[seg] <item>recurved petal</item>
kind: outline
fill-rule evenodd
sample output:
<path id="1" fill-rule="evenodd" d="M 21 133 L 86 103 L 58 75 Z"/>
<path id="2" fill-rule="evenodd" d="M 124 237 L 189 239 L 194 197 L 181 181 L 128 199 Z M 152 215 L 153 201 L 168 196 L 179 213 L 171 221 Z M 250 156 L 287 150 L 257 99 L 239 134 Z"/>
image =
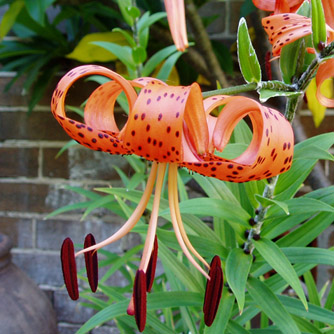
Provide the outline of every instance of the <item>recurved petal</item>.
<path id="1" fill-rule="evenodd" d="M 144 271 L 139 269 L 136 273 L 136 275 L 134 283 L 133 295 L 134 309 L 134 314 L 137 326 L 140 332 L 141 332 L 145 329 L 146 321 L 146 293 L 147 293 L 146 289 L 147 285 L 146 280 L 146 275 Z"/>
<path id="2" fill-rule="evenodd" d="M 91 149 L 105 151 L 114 154 L 129 154 L 129 152 L 118 139 L 118 129 L 113 117 L 113 104 L 118 94 L 123 90 L 126 95 L 131 109 L 137 97 L 136 93 L 130 82 L 129 82 L 116 73 L 104 67 L 93 65 L 86 65 L 75 68 L 67 73 L 59 82 L 53 94 L 51 104 L 51 111 L 59 123 L 70 136 L 81 144 Z M 88 105 L 85 110 L 87 114 L 86 119 L 87 124 L 70 119 L 66 116 L 65 105 L 65 97 L 71 85 L 77 80 L 85 76 L 96 74 L 107 77 L 113 80 L 113 83 L 108 83 L 102 86 L 93 92 L 92 96 L 88 101 Z"/>
<path id="3" fill-rule="evenodd" d="M 188 46 L 188 42 L 186 28 L 184 1 L 182 0 L 164 0 L 167 16 L 168 21 L 172 37 L 175 45 L 179 51 L 184 51 Z"/>
<path id="4" fill-rule="evenodd" d="M 258 8 L 262 10 L 274 12 L 272 11 L 275 11 L 275 7 L 277 4 L 277 2 L 284 2 L 286 7 L 287 5 L 289 8 L 290 9 L 285 8 L 286 12 L 295 11 L 304 0 L 289 0 L 291 1 L 285 0 L 253 0 L 254 5 Z"/>
<path id="5" fill-rule="evenodd" d="M 72 241 L 70 238 L 66 238 L 63 242 L 61 249 L 61 258 L 62 268 L 65 285 L 69 295 L 72 300 L 76 300 L 79 298 L 79 294 L 77 278 L 77 272 L 75 259 L 74 246 Z"/>
<path id="6" fill-rule="evenodd" d="M 282 47 L 295 41 L 312 33 L 311 22 L 310 18 L 305 17 L 297 14 L 289 14 L 279 14 L 266 17 L 262 19 L 262 24 L 265 30 L 268 35 L 270 42 L 273 46 L 272 50 L 273 56 L 278 56 L 280 53 Z"/>
<path id="7" fill-rule="evenodd" d="M 97 251 L 93 250 L 95 251 L 84 252 L 86 270 L 89 283 L 92 292 L 96 292 L 98 284 L 98 264 Z M 88 234 L 85 238 L 84 244 L 84 248 L 87 248 L 96 244 L 94 236 L 92 234 Z"/>
<path id="8" fill-rule="evenodd" d="M 322 105 L 327 107 L 330 108 L 334 108 L 334 99 L 331 99 L 325 96 L 321 93 L 321 86 L 324 81 L 330 78 L 334 77 L 334 59 L 330 59 L 325 62 L 325 63 L 321 64 L 316 75 L 316 82 L 317 88 L 316 95 L 318 100 Z"/>
<path id="9" fill-rule="evenodd" d="M 322 0 L 323 7 L 325 16 L 326 23 L 333 29 L 334 29 L 334 1 L 332 0 Z"/>
<path id="10" fill-rule="evenodd" d="M 225 159 L 210 153 L 202 160 L 196 159 L 193 155 L 193 160 L 184 161 L 182 165 L 203 175 L 217 178 L 223 180 L 234 182 L 243 182 L 268 178 L 281 173 L 290 169 L 292 163 L 294 138 L 291 126 L 281 113 L 273 109 L 263 106 L 254 100 L 244 97 L 238 97 L 220 98 L 213 100 L 216 97 L 210 97 L 214 103 L 209 103 L 205 101 L 205 106 L 211 106 L 205 111 L 207 112 L 219 106 L 225 105 L 217 118 L 212 138 L 212 142 L 210 146 L 222 151 L 228 142 L 234 128 L 239 121 L 248 115 L 252 123 L 253 131 L 253 137 L 247 149 L 238 157 L 234 159 Z"/>
<path id="11" fill-rule="evenodd" d="M 221 297 L 223 286 L 223 273 L 221 267 L 221 262 L 219 257 L 215 256 L 212 261 L 210 265 L 210 269 L 209 274 L 210 278 L 207 282 L 206 288 L 203 308 L 204 316 L 204 321 L 207 326 L 211 326 L 215 318 L 217 312 Z"/>

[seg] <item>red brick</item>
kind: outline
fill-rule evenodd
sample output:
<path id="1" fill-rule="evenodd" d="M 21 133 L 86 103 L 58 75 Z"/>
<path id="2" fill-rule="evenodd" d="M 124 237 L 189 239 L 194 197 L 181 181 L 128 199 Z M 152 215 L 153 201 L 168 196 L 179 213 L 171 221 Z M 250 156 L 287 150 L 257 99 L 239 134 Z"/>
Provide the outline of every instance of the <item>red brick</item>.
<path id="1" fill-rule="evenodd" d="M 38 148 L 18 148 L 14 147 L 10 148 L 8 147 L 0 148 L 1 163 L 0 166 L 0 177 L 17 177 L 21 176 L 30 177 L 36 177 L 38 173 Z"/>
<path id="2" fill-rule="evenodd" d="M 54 118 L 51 112 L 33 112 L 29 115 L 25 112 L 16 112 L 13 111 L 9 112 L 0 112 L 0 141 L 12 139 L 27 140 L 68 140 L 68 136 L 62 129 Z"/>
<path id="3" fill-rule="evenodd" d="M 44 203 L 49 191 L 49 186 L 45 185 L 28 183 L 13 183 L 9 182 L 7 183 L 0 183 L 0 191 L 1 195 L 0 206 L 0 211 L 28 212 L 34 212 L 39 213 L 48 212 L 52 209 Z"/>
<path id="4" fill-rule="evenodd" d="M 63 178 L 68 179 L 69 177 L 68 156 L 68 152 L 66 151 L 61 154 L 57 159 L 56 156 L 59 151 L 59 149 L 52 149 L 46 148 L 44 149 L 43 150 L 43 162 L 42 173 L 44 177 L 57 178 Z"/>

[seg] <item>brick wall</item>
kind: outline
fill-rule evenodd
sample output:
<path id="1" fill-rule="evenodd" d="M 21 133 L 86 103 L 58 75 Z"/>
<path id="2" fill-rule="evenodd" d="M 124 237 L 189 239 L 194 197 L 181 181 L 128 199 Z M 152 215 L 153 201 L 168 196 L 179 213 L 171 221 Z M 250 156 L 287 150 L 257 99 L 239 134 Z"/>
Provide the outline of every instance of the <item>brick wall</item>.
<path id="1" fill-rule="evenodd" d="M 35 109 L 31 115 L 27 117 L 27 106 L 28 96 L 22 94 L 22 85 L 20 81 L 7 93 L 3 93 L 3 88 L 12 77 L 13 73 L 0 73 L 0 231 L 11 236 L 14 242 L 13 261 L 29 275 L 41 288 L 47 292 L 56 310 L 61 334 L 71 334 L 93 314 L 91 310 L 81 307 L 79 303 L 70 301 L 64 289 L 59 258 L 59 248 L 64 238 L 69 235 L 75 243 L 82 243 L 84 234 L 91 232 L 100 240 L 109 235 L 119 227 L 122 222 L 119 218 L 107 215 L 103 211 L 90 215 L 87 219 L 80 221 L 81 216 L 80 212 L 64 214 L 48 220 L 44 219 L 47 214 L 60 207 L 81 200 L 80 196 L 63 189 L 64 185 L 81 186 L 91 189 L 95 186 L 117 185 L 119 180 L 113 168 L 114 164 L 126 169 L 125 160 L 119 157 L 113 157 L 100 152 L 93 152 L 81 147 L 73 147 L 57 159 L 54 158 L 59 149 L 68 141 L 68 137 L 53 118 L 49 108 L 51 90 Z M 208 28 L 210 32 L 216 39 L 235 40 L 237 20 L 232 19 L 238 16 L 242 1 L 218 1 L 215 8 L 216 13 L 221 11 L 225 13 L 225 21 L 217 22 Z M 300 115 L 308 136 L 323 132 L 334 131 L 334 113 L 328 111 L 326 119 L 318 129 L 314 128 L 310 113 L 304 110 Z M 333 246 L 334 232 L 332 228 L 319 239 L 321 247 Z M 119 333 L 113 327 L 104 326 L 93 331 L 92 334 Z M 126 239 L 111 246 L 113 251 L 119 252 L 128 247 Z M 333 163 L 326 162 L 324 166 L 333 183 L 334 177 Z M 324 268 L 324 275 L 318 275 L 322 281 L 329 275 L 328 268 Z M 79 96 L 83 95 L 81 90 Z"/>

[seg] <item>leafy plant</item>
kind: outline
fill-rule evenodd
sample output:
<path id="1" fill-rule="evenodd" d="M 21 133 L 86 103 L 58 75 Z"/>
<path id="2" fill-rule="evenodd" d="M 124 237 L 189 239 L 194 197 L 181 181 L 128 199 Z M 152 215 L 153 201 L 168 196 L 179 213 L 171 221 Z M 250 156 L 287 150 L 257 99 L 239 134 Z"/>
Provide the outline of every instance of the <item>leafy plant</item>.
<path id="1" fill-rule="evenodd" d="M 308 246 L 334 222 L 334 186 L 315 190 L 303 195 L 298 194 L 318 160 L 334 160 L 329 151 L 334 144 L 334 133 L 330 132 L 306 140 L 295 145 L 293 158 L 286 158 L 284 165 L 292 162 L 291 168 L 283 167 L 281 171 L 282 175 L 244 183 L 234 183 L 189 173 L 184 169 L 178 169 L 177 180 L 181 202 L 180 210 L 190 242 L 205 259 L 210 259 L 216 255 L 222 260 L 222 269 L 225 283 L 216 319 L 211 327 L 206 326 L 202 318 L 202 300 L 206 283 L 203 275 L 193 267 L 171 230 L 173 223 L 173 208 L 165 190 L 165 179 L 159 180 L 161 193 L 159 216 L 163 219 L 155 232 L 159 241 L 159 258 L 164 271 L 155 278 L 153 292 L 148 295 L 147 310 L 147 325 L 145 330 L 127 315 L 129 301 L 127 297 L 133 284 L 137 282 L 137 266 L 143 246 L 136 246 L 123 256 L 102 251 L 104 258 L 99 267 L 108 267 L 97 288 L 106 297 L 107 301 L 92 296 L 87 290 L 83 295 L 87 300 L 86 306 L 94 309 L 98 312 L 80 328 L 78 334 L 88 333 L 93 328 L 114 319 L 121 333 L 135 333 L 137 326 L 146 333 L 242 333 L 292 334 L 311 333 L 334 333 L 334 285 L 331 281 L 319 290 L 310 271 L 319 264 L 334 265 L 334 250 Z M 300 9 L 306 15 L 312 15 L 312 19 L 302 16 L 293 17 L 303 28 L 302 32 L 292 25 L 287 33 L 286 21 L 296 14 L 285 13 L 280 16 L 270 16 L 263 21 L 277 53 L 281 55 L 281 69 L 284 81 L 262 81 L 260 66 L 249 36 L 245 19 L 240 19 L 238 35 L 238 59 L 246 84 L 202 94 L 207 97 L 219 94 L 229 95 L 254 90 L 258 92 L 261 102 L 276 96 L 283 96 L 287 100 L 285 116 L 291 123 L 304 92 L 322 64 L 334 57 L 334 41 L 324 41 L 324 18 L 321 1 L 312 1 L 310 5 L 306 0 Z M 112 53 L 126 66 L 127 74 L 131 79 L 139 73 L 145 77 L 165 58 L 170 70 L 179 54 L 172 47 L 154 55 L 148 61 L 146 51 L 149 25 L 161 16 L 156 14 L 142 16 L 127 2 L 119 3 L 124 19 L 134 30 L 133 36 L 124 30 L 117 29 L 126 39 L 129 45 L 121 46 L 107 42 L 96 43 Z M 135 207 L 143 200 L 143 186 L 148 179 L 146 174 L 147 164 L 139 158 L 130 156 L 126 158 L 134 171 L 131 178 L 115 167 L 125 187 L 115 188 L 97 188 L 94 192 L 76 188 L 69 189 L 86 197 L 87 201 L 64 207 L 54 212 L 50 216 L 75 209 L 84 209 L 84 218 L 99 206 L 110 210 L 126 220 L 131 216 Z M 230 139 L 223 152 L 217 153 L 222 159 L 233 159 L 241 155 L 254 139 L 247 121 L 238 119 Z M 124 289 L 106 284 L 107 280 L 118 269 L 126 282 Z M 150 227 L 144 215 L 132 230 L 144 236 Z M 286 33 L 299 36 L 293 44 L 282 45 L 274 39 Z M 194 198 L 189 198 L 186 189 L 195 185 L 202 192 Z M 155 197 L 150 196 L 145 208 L 153 214 Z M 223 115 L 230 100 L 226 98 L 226 105 L 220 105 L 214 112 Z M 305 52 L 310 42 L 317 56 L 308 57 Z M 291 143 L 284 142 L 281 149 L 286 150 Z M 253 325 L 256 319 L 260 320 L 259 326 Z M 146 105 L 151 104 L 152 100 L 146 99 Z M 81 273 L 80 279 L 88 281 Z M 307 43 L 298 40 L 308 38 Z M 275 161 L 273 149 L 270 155 Z"/>

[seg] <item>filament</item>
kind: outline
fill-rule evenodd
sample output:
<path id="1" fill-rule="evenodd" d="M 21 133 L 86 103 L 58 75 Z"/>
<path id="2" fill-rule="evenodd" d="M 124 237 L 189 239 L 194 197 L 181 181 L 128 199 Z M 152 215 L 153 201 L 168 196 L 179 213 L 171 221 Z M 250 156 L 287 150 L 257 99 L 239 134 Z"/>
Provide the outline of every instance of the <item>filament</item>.
<path id="1" fill-rule="evenodd" d="M 158 162 L 153 162 L 147 184 L 142 196 L 136 208 L 131 215 L 125 224 L 116 232 L 111 236 L 103 241 L 95 245 L 81 250 L 74 255 L 77 256 L 88 251 L 97 250 L 118 240 L 125 236 L 128 232 L 129 233 L 139 220 L 143 214 L 152 193 L 157 173 L 158 167 Z"/>

